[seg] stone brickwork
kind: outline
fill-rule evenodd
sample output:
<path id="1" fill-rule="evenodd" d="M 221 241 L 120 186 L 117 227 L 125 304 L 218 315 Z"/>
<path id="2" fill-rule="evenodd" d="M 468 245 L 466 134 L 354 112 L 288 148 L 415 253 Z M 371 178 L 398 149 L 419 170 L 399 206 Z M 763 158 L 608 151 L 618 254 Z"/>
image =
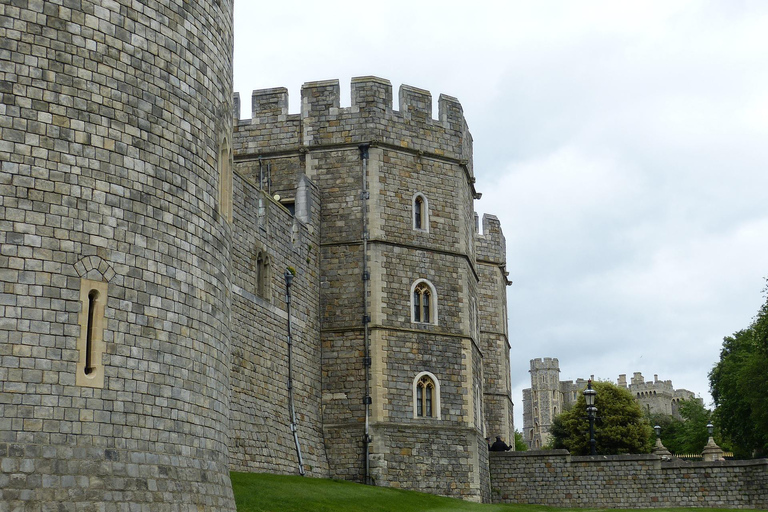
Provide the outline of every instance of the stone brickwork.
<path id="1" fill-rule="evenodd" d="M 543 358 L 530 360 L 531 388 L 523 391 L 523 417 L 524 421 L 523 432 L 524 438 L 530 449 L 539 449 L 548 444 L 550 437 L 549 432 L 553 419 L 563 411 L 563 407 L 571 403 L 570 399 L 572 395 L 561 390 L 559 363 L 557 358 Z"/>
<path id="2" fill-rule="evenodd" d="M 506 289 L 512 283 L 507 279 L 506 262 L 506 244 L 499 220 L 493 215 L 484 215 L 482 220 L 483 226 L 482 235 L 476 234 L 475 239 L 479 280 L 479 290 L 477 302 L 479 338 L 483 353 L 484 380 L 483 384 L 485 431 L 492 441 L 497 435 L 509 444 L 514 446 L 514 435 L 513 404 L 511 400 L 510 345 L 508 335 Z"/>
<path id="3" fill-rule="evenodd" d="M 483 415 L 494 414 L 494 424 L 507 436 L 513 432 L 504 297 L 506 283 L 504 241 L 497 221 L 491 219 L 486 237 L 476 235 L 473 206 L 476 194 L 472 172 L 471 138 L 458 101 L 441 95 L 437 119 L 432 118 L 430 93 L 408 86 L 401 86 L 399 110 L 393 110 L 390 82 L 372 76 L 352 79 L 352 107 L 340 108 L 338 81 L 310 82 L 302 87 L 301 114 L 289 114 L 287 90 L 280 88 L 254 92 L 252 117 L 237 123 L 233 142 L 237 173 L 263 185 L 264 168 L 269 169 L 269 192 L 291 200 L 297 179 L 307 179 L 317 191 L 317 219 L 307 235 L 317 237 L 317 308 L 322 375 L 320 381 L 322 418 L 308 417 L 310 431 L 322 430 L 329 472 L 332 477 L 364 481 L 367 475 L 376 484 L 416 489 L 480 501 L 490 496 Z M 415 377 L 425 372 L 436 378 L 439 390 L 433 418 L 417 417 L 414 401 Z M 419 279 L 429 283 L 435 293 L 430 322 L 414 322 L 412 290 Z M 414 197 L 425 198 L 424 227 L 414 228 Z M 241 457 L 245 466 L 264 467 L 257 454 Z M 475 244 L 482 245 L 483 263 L 476 261 Z M 493 391 L 486 393 L 487 372 L 492 372 Z M 364 441 L 366 423 L 371 440 L 366 456 Z M 484 403 L 492 398 L 495 402 L 491 413 Z M 370 365 L 366 370 L 365 351 L 369 351 Z"/>
<path id="4" fill-rule="evenodd" d="M 249 169 L 247 163 L 239 163 L 236 169 L 234 193 L 235 217 L 232 251 L 233 299 L 230 469 L 234 471 L 260 471 L 295 474 L 299 466 L 291 426 L 288 393 L 288 358 L 285 271 L 290 267 L 296 271 L 291 290 L 293 388 L 297 407 L 298 432 L 305 468 L 312 477 L 328 477 L 328 468 L 321 427 L 321 382 L 318 303 L 317 283 L 318 279 L 318 190 L 310 185 L 306 196 L 296 198 L 298 203 L 305 202 L 311 205 L 306 223 L 294 216 L 268 193 L 250 180 L 254 175 L 240 172 L 240 168 Z M 259 256 L 267 262 L 260 274 L 257 260 Z M 258 279 L 267 279 L 267 283 L 258 283 Z"/>
<path id="5" fill-rule="evenodd" d="M 232 0 L 60 1 L 20 0 L 0 3 L 0 191 L 0 460 L 0 503 L 9 510 L 121 510 L 129 503 L 132 511 L 236 510 L 229 480 L 230 343 L 230 226 L 222 217 L 218 201 L 219 169 L 228 165 L 226 147 L 231 136 Z M 101 330 L 86 341 L 104 350 L 80 372 L 103 371 L 104 381 L 77 385 L 78 363 L 82 355 L 76 344 L 85 323 L 79 323 L 81 282 L 103 283 L 91 295 L 104 303 Z"/>
<path id="6" fill-rule="evenodd" d="M 561 507 L 608 508 L 657 508 L 690 507 L 768 509 L 768 460 L 710 462 L 706 463 L 662 462 L 657 455 L 633 455 L 582 457 L 570 456 L 566 450 L 553 450 L 510 453 L 494 452 L 490 454 L 490 462 L 493 492 L 492 501 L 496 503 L 534 504 Z"/>
<path id="7" fill-rule="evenodd" d="M 232 93 L 232 0 L 65 1 L 16 0 L 0 5 L 0 453 L 0 502 L 11 510 L 235 511 L 229 470 L 306 473 L 422 490 L 479 501 L 491 497 L 484 423 L 511 436 L 512 429 L 505 303 L 504 239 L 497 220 L 488 216 L 484 235 L 475 231 L 472 141 L 458 100 L 441 94 L 434 120 L 430 92 L 402 85 L 396 111 L 390 82 L 372 76 L 352 80 L 352 107 L 340 108 L 338 81 L 311 82 L 302 87 L 301 114 L 289 114 L 285 89 L 254 92 L 252 119 L 240 120 L 240 98 Z M 423 418 L 416 413 L 416 384 L 421 375 L 433 378 L 432 408 Z M 417 283 L 428 288 L 430 321 L 415 319 L 413 294 Z M 290 316 L 285 298 L 285 270 L 293 275 Z M 291 395 L 294 399 L 296 436 L 302 452 L 301 467 L 292 430 Z M 419 198 L 423 225 L 416 226 L 415 197 Z"/>

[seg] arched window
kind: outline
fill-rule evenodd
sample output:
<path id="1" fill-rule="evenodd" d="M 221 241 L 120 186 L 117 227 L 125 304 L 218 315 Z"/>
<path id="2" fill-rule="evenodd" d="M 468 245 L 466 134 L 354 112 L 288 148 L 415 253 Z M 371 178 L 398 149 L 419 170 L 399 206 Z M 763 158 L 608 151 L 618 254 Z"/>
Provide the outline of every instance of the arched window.
<path id="1" fill-rule="evenodd" d="M 437 302 L 434 287 L 427 280 L 420 280 L 414 283 L 411 294 L 412 300 L 412 322 L 430 324 L 437 324 Z"/>
<path id="2" fill-rule="evenodd" d="M 413 392 L 414 418 L 433 418 L 440 419 L 440 393 L 439 382 L 435 376 L 428 372 L 422 372 L 414 378 Z"/>
<path id="3" fill-rule="evenodd" d="M 420 193 L 416 193 L 413 198 L 413 229 L 429 232 L 428 203 L 426 197 Z"/>

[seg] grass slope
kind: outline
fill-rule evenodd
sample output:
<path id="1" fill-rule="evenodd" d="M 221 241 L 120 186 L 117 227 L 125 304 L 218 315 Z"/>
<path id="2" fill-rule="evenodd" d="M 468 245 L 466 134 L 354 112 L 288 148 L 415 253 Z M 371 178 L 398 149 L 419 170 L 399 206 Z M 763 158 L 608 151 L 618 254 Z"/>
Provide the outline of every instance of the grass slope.
<path id="1" fill-rule="evenodd" d="M 571 511 L 586 512 L 600 509 L 567 509 L 527 505 L 495 505 L 471 503 L 459 500 L 410 491 L 364 485 L 343 481 L 257 473 L 230 473 L 238 512 L 443 512 L 540 512 L 549 511 L 566 512 Z M 702 511 L 702 509 L 653 509 L 654 512 L 685 511 Z M 704 509 L 708 512 L 717 512 L 725 509 Z"/>

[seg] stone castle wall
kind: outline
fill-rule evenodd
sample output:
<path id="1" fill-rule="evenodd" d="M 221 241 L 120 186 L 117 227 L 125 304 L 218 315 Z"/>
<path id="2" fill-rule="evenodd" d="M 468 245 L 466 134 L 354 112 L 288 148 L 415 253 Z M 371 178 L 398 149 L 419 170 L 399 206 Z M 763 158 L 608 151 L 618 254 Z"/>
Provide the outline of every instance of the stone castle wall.
<path id="1" fill-rule="evenodd" d="M 689 390 L 681 389 L 674 389 L 671 380 L 660 380 L 656 374 L 653 381 L 645 381 L 641 372 L 635 372 L 628 386 L 626 382 L 626 375 L 623 374 L 619 376 L 618 385 L 629 390 L 644 409 L 651 413 L 673 415 L 679 417 L 678 411 L 678 407 L 681 400 L 688 400 L 695 399 L 695 394 Z"/>
<path id="2" fill-rule="evenodd" d="M 296 272 L 291 288 L 292 371 L 299 437 L 304 465 L 311 476 L 327 477 L 329 473 L 321 426 L 321 350 L 319 339 L 318 250 L 318 218 L 319 193 L 313 185 L 307 184 L 296 200 L 309 206 L 303 222 L 258 185 L 258 174 L 249 173 L 250 162 L 240 162 L 235 170 L 234 196 L 235 214 L 232 259 L 233 282 L 230 469 L 234 471 L 265 471 L 276 473 L 295 474 L 298 469 L 298 459 L 292 435 L 288 393 L 288 347 L 285 272 L 289 267 Z"/>
<path id="3" fill-rule="evenodd" d="M 85 510 L 97 502 L 110 511 L 127 502 L 136 510 L 199 509 L 235 511 L 228 470 L 230 330 L 229 227 L 218 203 L 220 152 L 231 132 L 232 2 L 163 0 L 50 2 L 23 0 L 0 4 L 0 189 L 0 288 L 0 502 L 11 508 L 66 506 Z M 80 341 L 93 349 L 91 361 L 79 347 Z M 86 309 L 93 312 L 91 319 L 81 317 Z"/>
<path id="4" fill-rule="evenodd" d="M 301 114 L 290 115 L 284 89 L 254 92 L 252 120 L 239 120 L 239 97 L 232 97 L 232 0 L 73 2 L 18 1 L 0 5 L 0 244 L 0 500 L 12 508 L 49 508 L 61 504 L 114 511 L 124 504 L 135 510 L 235 510 L 228 470 L 295 473 L 299 466 L 289 412 L 289 384 L 295 398 L 297 433 L 307 473 L 417 489 L 479 501 L 490 497 L 485 425 L 512 438 L 503 236 L 496 218 L 485 218 L 487 233 L 479 237 L 475 231 L 472 141 L 458 100 L 442 95 L 435 120 L 429 92 L 402 85 L 396 111 L 389 82 L 372 76 L 352 80 L 352 107 L 340 108 L 338 81 L 312 82 L 303 86 Z M 426 372 L 437 384 L 434 417 L 416 417 L 414 382 Z M 413 319 L 412 291 L 420 279 L 433 288 L 430 322 Z M 294 272 L 290 385 L 284 271 Z M 424 198 L 424 226 L 415 228 L 414 197 Z M 371 438 L 367 451 L 362 439 L 367 424 Z"/>
<path id="5" fill-rule="evenodd" d="M 562 507 L 606 508 L 658 508 L 691 507 L 763 509 L 768 508 L 768 460 L 685 463 L 663 462 L 655 455 L 586 456 L 580 457 L 572 456 L 565 450 L 553 450 L 510 453 L 496 452 L 490 453 L 490 464 L 494 491 L 492 501 L 498 503 L 533 504 Z"/>
<path id="6" fill-rule="evenodd" d="M 322 361 L 322 419 L 308 418 L 322 432 L 331 476 L 361 481 L 365 478 L 364 438 L 366 418 L 365 344 L 368 339 L 370 360 L 369 468 L 371 481 L 381 485 L 410 488 L 479 500 L 488 496 L 489 481 L 484 448 L 484 380 L 490 375 L 508 373 L 508 362 L 493 360 L 508 357 L 504 296 L 505 281 L 503 236 L 496 220 L 482 244 L 492 283 L 487 284 L 476 260 L 473 200 L 476 196 L 471 159 L 471 138 L 457 100 L 441 95 L 438 119 L 432 119 L 430 93 L 408 86 L 400 87 L 400 110 L 393 110 L 390 82 L 372 76 L 352 79 L 352 107 L 340 108 L 338 81 L 312 82 L 302 86 L 301 114 L 289 114 L 286 89 L 254 91 L 252 118 L 236 124 L 234 142 L 237 172 L 255 176 L 258 164 L 271 170 L 270 193 L 292 199 L 291 183 L 304 176 L 318 192 L 317 236 L 319 337 Z M 424 371 L 438 379 L 440 404 L 435 418 L 415 418 L 414 378 Z M 432 323 L 413 323 L 411 299 L 412 287 L 419 278 L 433 285 L 438 300 Z M 512 436 L 509 378 L 494 377 L 494 397 L 505 406 L 497 425 Z M 424 229 L 414 229 L 413 200 L 420 193 L 427 201 Z M 479 317 L 487 318 L 488 330 L 498 339 L 483 344 Z M 364 163 L 360 144 L 367 144 L 367 159 Z M 364 262 L 370 279 L 364 279 Z M 445 480 L 446 472 L 456 477 Z"/>
<path id="7" fill-rule="evenodd" d="M 511 400 L 511 380 L 509 352 L 510 348 L 507 325 L 507 312 L 506 289 L 511 284 L 507 277 L 506 264 L 506 245 L 499 221 L 494 215 L 484 215 L 482 220 L 483 226 L 482 235 L 475 235 L 475 243 L 479 285 L 477 304 L 478 316 L 475 327 L 479 333 L 480 346 L 483 353 L 484 380 L 482 385 L 483 393 L 483 415 L 486 436 L 493 439 L 498 436 L 510 444 L 514 444 L 513 404 Z"/>

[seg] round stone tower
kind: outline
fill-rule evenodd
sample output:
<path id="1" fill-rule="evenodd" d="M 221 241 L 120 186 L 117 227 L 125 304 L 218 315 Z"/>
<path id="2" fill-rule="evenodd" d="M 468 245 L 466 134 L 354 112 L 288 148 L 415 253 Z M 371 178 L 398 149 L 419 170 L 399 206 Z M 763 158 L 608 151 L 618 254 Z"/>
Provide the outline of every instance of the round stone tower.
<path id="1" fill-rule="evenodd" d="M 59 504 L 67 510 L 117 510 L 121 503 L 141 511 L 235 510 L 228 472 L 230 315 L 229 268 L 231 199 L 232 63 L 232 0 L 57 1 L 21 0 L 0 4 L 0 191 L 0 460 L 0 501 L 12 508 L 47 510 Z"/>

